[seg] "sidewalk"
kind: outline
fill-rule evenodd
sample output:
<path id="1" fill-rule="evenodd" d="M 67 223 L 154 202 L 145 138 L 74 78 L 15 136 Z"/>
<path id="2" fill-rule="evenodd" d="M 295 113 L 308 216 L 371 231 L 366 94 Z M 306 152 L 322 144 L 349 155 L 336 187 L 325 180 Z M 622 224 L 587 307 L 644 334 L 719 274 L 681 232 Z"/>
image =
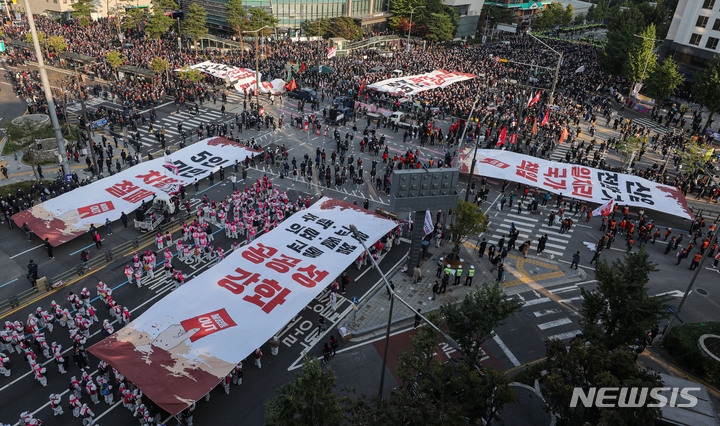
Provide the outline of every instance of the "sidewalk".
<path id="1" fill-rule="evenodd" d="M 438 248 L 432 248 L 431 257 L 421 262 L 422 278 L 418 284 L 412 284 L 412 276 L 399 269 L 390 273 L 387 279 L 395 285 L 395 293 L 424 314 L 437 310 L 446 303 L 459 303 L 466 295 L 483 283 L 494 284 L 498 273 L 490 271 L 490 263 L 487 256 L 480 258 L 472 243 L 466 243 L 461 249 L 461 257 L 467 262 L 460 286 L 454 286 L 452 277 L 445 293 L 437 295 L 436 299 L 432 301 L 432 286 L 436 278 L 437 265 L 440 257 L 448 254 L 452 249 L 451 244 L 446 242 Z M 587 273 L 581 269 L 570 269 L 569 264 L 548 259 L 545 255 L 524 257 L 516 250 L 512 250 L 505 260 L 505 279 L 501 284 L 505 292 L 509 296 L 531 288 L 536 289 L 584 279 Z M 358 310 L 339 323 L 338 327 L 346 327 L 347 331 L 352 334 L 352 341 L 358 343 L 382 335 L 387 325 L 390 302 L 384 282 L 380 281 L 373 293 L 366 301 L 360 301 Z M 394 304 L 392 318 L 393 329 L 412 324 L 414 320 L 414 313 L 401 302 L 396 300 Z M 469 265 L 474 265 L 475 271 L 472 286 L 463 286 Z"/>

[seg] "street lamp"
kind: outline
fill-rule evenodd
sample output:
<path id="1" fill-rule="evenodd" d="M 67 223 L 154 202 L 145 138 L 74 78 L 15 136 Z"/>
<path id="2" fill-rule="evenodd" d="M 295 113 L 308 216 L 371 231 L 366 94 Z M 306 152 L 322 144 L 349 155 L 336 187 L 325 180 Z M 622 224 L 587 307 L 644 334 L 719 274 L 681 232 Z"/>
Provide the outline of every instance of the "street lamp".
<path id="1" fill-rule="evenodd" d="M 664 346 L 666 342 L 674 323 L 675 319 L 679 317 L 681 311 L 691 291 L 700 272 L 703 268 L 703 264 L 708 256 L 703 255 L 687 288 L 675 313 L 671 316 L 670 320 L 663 333 L 661 344 L 661 346 Z M 712 179 L 716 186 L 720 187 L 714 177 L 703 168 L 699 161 L 695 161 L 695 166 L 701 170 Z M 717 239 L 718 231 L 720 230 L 720 226 L 716 224 L 714 233 L 710 242 L 711 243 Z"/>
<path id="2" fill-rule="evenodd" d="M 255 30 L 249 30 L 241 32 L 244 33 L 254 33 L 256 37 L 256 56 L 255 60 L 256 64 L 256 100 L 258 111 L 258 115 L 260 107 L 259 100 L 259 86 L 260 82 L 259 69 L 259 32 L 265 29 L 274 28 L 273 26 L 264 26 Z"/>
<path id="3" fill-rule="evenodd" d="M 388 315 L 388 320 L 385 337 L 385 342 L 381 373 L 379 392 L 380 399 L 383 395 L 383 391 L 388 349 L 389 345 L 390 332 L 392 321 L 392 316 L 395 297 L 415 314 L 439 333 L 450 346 L 461 353 L 458 343 L 438 327 L 427 319 L 427 318 L 394 292 L 386 276 L 379 266 L 374 258 L 370 253 L 363 240 L 359 237 L 357 228 L 354 224 L 350 224 L 349 227 L 355 239 L 360 242 L 363 248 L 376 269 L 381 276 L 390 295 L 390 307 Z"/>
<path id="4" fill-rule="evenodd" d="M 470 172 L 468 182 L 465 198 L 465 202 L 468 202 L 472 180 L 473 180 L 474 167 L 476 158 L 477 148 L 477 144 L 479 139 L 476 135 L 475 142 L 473 152 L 473 157 L 470 168 Z M 466 121 L 461 137 L 461 141 L 465 147 L 466 144 L 465 139 L 466 132 L 473 114 L 475 108 L 480 96 L 480 92 L 479 90 Z"/>
<path id="5" fill-rule="evenodd" d="M 561 66 L 563 55 L 563 53 L 557 51 L 541 40 L 528 32 L 527 34 L 540 43 L 559 56 L 555 71 L 555 74 L 552 87 L 549 101 L 548 106 L 552 105 L 554 98 L 554 94 L 558 78 L 560 66 Z"/>
<path id="6" fill-rule="evenodd" d="M 59 156 L 62 158 L 60 162 L 64 174 L 70 174 L 70 168 L 67 160 L 65 142 L 57 116 L 51 88 L 44 63 L 43 55 L 40 46 L 38 38 L 33 15 L 30 7 L 29 0 L 24 0 L 24 4 L 32 39 L 33 44 L 38 63 L 38 67 L 42 85 L 47 104 L 49 116 L 50 116 L 52 127 L 57 143 Z"/>
<path id="7" fill-rule="evenodd" d="M 408 50 L 409 48 L 410 39 L 412 24 L 412 22 L 414 10 L 421 8 L 426 8 L 426 6 L 418 6 L 411 8 L 410 21 L 409 25 L 407 42 Z"/>

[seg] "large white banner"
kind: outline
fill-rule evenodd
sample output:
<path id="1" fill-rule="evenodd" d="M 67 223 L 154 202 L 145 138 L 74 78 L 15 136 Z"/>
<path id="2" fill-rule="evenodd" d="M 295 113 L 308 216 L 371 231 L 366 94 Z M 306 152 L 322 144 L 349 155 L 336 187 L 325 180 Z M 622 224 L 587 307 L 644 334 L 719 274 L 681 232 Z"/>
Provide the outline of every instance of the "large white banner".
<path id="1" fill-rule="evenodd" d="M 418 75 L 393 78 L 380 81 L 366 86 L 370 89 L 386 92 L 397 95 L 410 96 L 428 90 L 445 87 L 451 84 L 475 78 L 475 75 L 458 72 L 451 72 L 443 70 L 437 70 L 427 73 Z"/>
<path id="2" fill-rule="evenodd" d="M 502 150 L 494 150 L 478 149 L 474 174 L 517 182 L 576 199 L 601 204 L 612 198 L 616 204 L 655 210 L 692 220 L 695 216 L 688 207 L 684 196 L 680 190 L 671 186 L 659 184 L 637 176 L 609 171 L 578 165 L 549 161 L 530 156 Z M 472 158 L 472 150 L 466 158 L 467 164 L 461 169 L 465 170 Z"/>
<path id="3" fill-rule="evenodd" d="M 205 395 L 241 361 L 262 345 L 291 320 L 349 265 L 357 258 L 363 249 L 350 230 L 349 225 L 354 223 L 364 244 L 371 245 L 396 226 L 395 222 L 346 202 L 324 196 L 309 208 L 296 213 L 273 230 L 231 254 L 227 258 L 162 299 L 135 320 L 111 336 L 91 347 L 89 351 L 117 369 L 163 409 L 174 415 Z"/>
<path id="4" fill-rule="evenodd" d="M 180 185 L 188 185 L 207 176 L 211 171 L 234 164 L 235 160 L 244 161 L 246 157 L 255 155 L 257 151 L 222 137 L 206 139 L 173 153 L 166 159 L 160 158 L 145 162 L 59 196 L 14 215 L 12 219 L 20 226 L 27 221 L 31 230 L 43 239 L 48 238 L 53 247 L 59 245 L 85 233 L 93 223 L 96 227 L 103 225 L 106 219 L 113 221 L 118 220 L 123 212 L 129 214 L 141 205 L 144 200 L 150 201 L 154 194 L 161 192 L 175 193 Z"/>
<path id="5" fill-rule="evenodd" d="M 228 81 L 235 84 L 236 88 L 240 87 L 244 90 L 251 86 L 255 87 L 257 73 L 253 70 L 211 62 L 212 61 L 206 61 L 201 63 L 189 66 L 188 68 L 200 70 L 199 71 Z M 262 73 L 260 73 L 259 81 L 262 81 Z M 178 69 L 179 73 L 184 70 Z"/>

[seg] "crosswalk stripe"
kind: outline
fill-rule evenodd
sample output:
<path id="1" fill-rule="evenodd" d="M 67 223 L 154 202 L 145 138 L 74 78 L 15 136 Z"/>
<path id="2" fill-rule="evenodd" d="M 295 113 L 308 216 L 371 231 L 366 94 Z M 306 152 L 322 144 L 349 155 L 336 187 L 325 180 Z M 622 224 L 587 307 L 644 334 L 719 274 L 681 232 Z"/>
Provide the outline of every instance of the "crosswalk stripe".
<path id="1" fill-rule="evenodd" d="M 532 306 L 548 302 L 550 301 L 549 297 L 543 297 L 539 298 L 525 301 L 523 306 L 525 307 Z"/>
<path id="2" fill-rule="evenodd" d="M 570 339 L 576 336 L 581 333 L 581 330 L 574 330 L 572 331 L 558 334 L 551 336 L 548 337 L 548 339 L 563 340 Z"/>
<path id="3" fill-rule="evenodd" d="M 544 323 L 538 324 L 538 328 L 541 330 L 545 330 L 547 329 L 556 327 L 572 323 L 572 322 L 573 321 L 566 317 L 556 320 Z"/>

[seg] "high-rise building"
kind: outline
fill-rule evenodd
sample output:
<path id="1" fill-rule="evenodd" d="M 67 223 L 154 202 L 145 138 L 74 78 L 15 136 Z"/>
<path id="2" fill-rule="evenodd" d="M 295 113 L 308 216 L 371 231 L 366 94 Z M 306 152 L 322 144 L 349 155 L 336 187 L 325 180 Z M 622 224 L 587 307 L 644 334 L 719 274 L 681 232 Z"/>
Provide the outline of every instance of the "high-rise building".
<path id="1" fill-rule="evenodd" d="M 672 21 L 662 48 L 663 56 L 671 56 L 678 64 L 680 69 L 691 79 L 693 74 L 704 67 L 719 52 L 720 32 L 720 0 L 679 0 Z"/>
<path id="2" fill-rule="evenodd" d="M 278 28 L 284 31 L 291 30 L 298 30 L 303 22 L 309 20 L 346 16 L 359 19 L 364 26 L 384 22 L 389 15 L 385 12 L 387 3 L 383 0 L 243 0 L 243 5 L 246 9 L 254 7 L 265 9 L 271 12 L 279 20 Z M 182 0 L 182 6 L 185 11 L 190 3 L 196 2 L 202 5 L 207 12 L 206 19 L 210 30 L 229 31 L 227 23 L 227 0 Z"/>

